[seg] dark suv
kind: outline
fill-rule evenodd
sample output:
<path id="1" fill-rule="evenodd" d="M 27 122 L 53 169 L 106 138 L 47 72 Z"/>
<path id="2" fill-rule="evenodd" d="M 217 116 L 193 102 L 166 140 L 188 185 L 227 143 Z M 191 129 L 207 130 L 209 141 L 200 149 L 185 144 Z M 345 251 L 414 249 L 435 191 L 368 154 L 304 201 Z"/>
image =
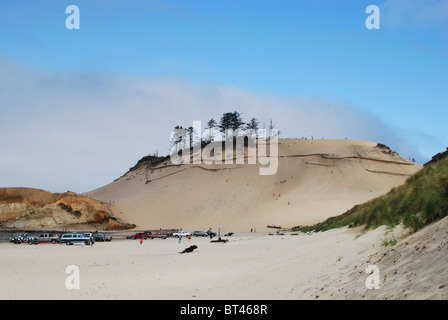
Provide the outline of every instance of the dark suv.
<path id="1" fill-rule="evenodd" d="M 95 242 L 99 242 L 112 241 L 112 237 L 102 233 L 93 233 L 93 235 L 92 236 Z"/>
<path id="2" fill-rule="evenodd" d="M 214 237 L 218 234 L 217 233 L 210 230 L 208 230 L 207 233 L 208 236 Z"/>

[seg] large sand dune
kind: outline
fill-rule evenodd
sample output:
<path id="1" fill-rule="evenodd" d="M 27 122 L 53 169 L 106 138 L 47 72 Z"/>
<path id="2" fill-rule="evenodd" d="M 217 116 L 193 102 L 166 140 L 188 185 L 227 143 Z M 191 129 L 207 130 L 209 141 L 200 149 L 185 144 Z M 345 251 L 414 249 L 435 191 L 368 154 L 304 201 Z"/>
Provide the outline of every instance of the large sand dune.
<path id="1" fill-rule="evenodd" d="M 276 175 L 259 175 L 260 164 L 196 164 L 174 165 L 168 160 L 155 167 L 143 164 L 133 169 L 112 183 L 87 193 L 91 198 L 114 203 L 120 212 L 114 213 L 125 221 L 135 224 L 142 229 L 174 228 L 195 229 L 216 228 L 217 224 L 221 224 L 224 231 L 248 231 L 252 228 L 262 231 L 268 225 L 287 227 L 310 224 L 321 221 L 329 217 L 341 214 L 355 205 L 386 193 L 392 188 L 402 184 L 409 176 L 420 170 L 422 166 L 407 160 L 385 148 L 379 148 L 376 143 L 357 140 L 307 140 L 279 139 L 278 154 L 278 169 Z"/>

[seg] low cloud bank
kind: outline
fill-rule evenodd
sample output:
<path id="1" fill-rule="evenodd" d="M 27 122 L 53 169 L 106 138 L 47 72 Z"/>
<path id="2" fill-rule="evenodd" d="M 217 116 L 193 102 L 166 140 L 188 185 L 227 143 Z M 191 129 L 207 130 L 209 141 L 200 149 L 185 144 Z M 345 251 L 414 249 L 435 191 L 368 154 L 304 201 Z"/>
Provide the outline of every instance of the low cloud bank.
<path id="1" fill-rule="evenodd" d="M 202 120 L 204 124 L 213 117 L 217 122 L 224 112 L 239 111 L 246 122 L 254 117 L 267 126 L 271 118 L 284 138 L 299 138 L 304 137 L 318 139 L 344 138 L 366 140 L 384 143 L 405 157 L 409 156 L 421 159 L 417 149 L 374 116 L 358 110 L 344 103 L 304 97 L 294 98 L 248 92 L 234 87 L 224 86 L 199 85 L 184 79 L 172 78 L 152 78 L 111 73 L 94 72 L 90 73 L 35 69 L 5 57 L 0 57 L 0 151 L 0 167 L 1 187 L 16 186 L 41 188 L 54 192 L 61 192 L 69 189 L 78 192 L 85 192 L 110 182 L 124 173 L 142 157 L 157 152 L 161 155 L 169 154 L 170 133 L 176 125 L 192 126 L 194 120 Z"/>

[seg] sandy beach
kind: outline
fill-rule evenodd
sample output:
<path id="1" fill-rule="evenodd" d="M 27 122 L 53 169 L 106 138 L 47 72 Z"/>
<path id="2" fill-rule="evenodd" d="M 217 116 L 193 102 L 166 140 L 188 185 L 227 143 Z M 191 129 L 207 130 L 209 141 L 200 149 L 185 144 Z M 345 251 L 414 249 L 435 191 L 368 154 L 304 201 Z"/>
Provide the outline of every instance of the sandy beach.
<path id="1" fill-rule="evenodd" d="M 226 299 L 448 299 L 448 276 L 445 269 L 447 259 L 440 259 L 441 254 L 448 258 L 448 219 L 446 218 L 414 234 L 401 239 L 402 232 L 383 227 L 367 232 L 357 229 L 343 229 L 311 234 L 298 234 L 270 235 L 266 232 L 248 233 L 238 233 L 230 237 L 228 243 L 211 243 L 209 238 L 182 239 L 181 243 L 175 238 L 147 240 L 143 241 L 116 238 L 110 243 L 97 243 L 91 247 L 78 245 L 69 246 L 58 244 L 20 245 L 0 243 L 0 299 L 179 299 L 183 300 Z M 365 282 L 371 274 L 365 272 L 368 265 L 378 266 L 379 289 L 368 289 Z M 76 266 L 79 271 L 79 289 L 67 289 L 66 282 L 74 273 L 66 273 L 67 266 Z M 395 246 L 384 246 L 385 239 L 400 239 Z M 193 253 L 178 254 L 191 245 L 198 245 Z"/>

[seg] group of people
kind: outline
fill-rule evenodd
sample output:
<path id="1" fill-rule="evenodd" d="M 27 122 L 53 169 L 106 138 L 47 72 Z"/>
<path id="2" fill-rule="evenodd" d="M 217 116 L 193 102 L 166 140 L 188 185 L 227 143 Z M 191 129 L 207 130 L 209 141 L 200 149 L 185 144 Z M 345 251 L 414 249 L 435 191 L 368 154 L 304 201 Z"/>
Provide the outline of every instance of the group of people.
<path id="1" fill-rule="evenodd" d="M 182 236 L 179 236 L 179 244 L 180 244 L 182 240 Z M 191 238 L 191 235 L 187 235 L 189 236 L 186 236 L 190 242 Z"/>

